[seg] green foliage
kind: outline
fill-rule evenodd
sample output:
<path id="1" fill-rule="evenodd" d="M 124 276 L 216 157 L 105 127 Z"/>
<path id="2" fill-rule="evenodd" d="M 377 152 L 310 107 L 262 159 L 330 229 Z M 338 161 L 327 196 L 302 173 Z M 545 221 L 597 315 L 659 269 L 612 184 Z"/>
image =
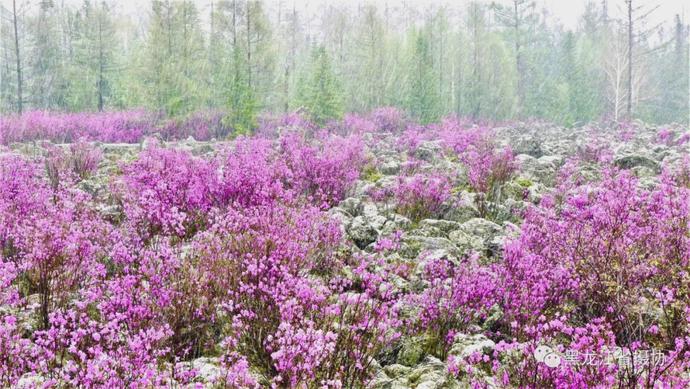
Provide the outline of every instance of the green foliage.
<path id="1" fill-rule="evenodd" d="M 310 115 L 312 120 L 318 124 L 323 125 L 330 119 L 338 119 L 342 117 L 344 108 L 342 98 L 342 88 L 340 83 L 333 71 L 330 59 L 324 46 L 318 46 L 313 48 L 311 58 L 311 68 L 309 73 L 303 76 L 298 85 L 298 99 L 300 103 L 307 111 Z"/>
<path id="2" fill-rule="evenodd" d="M 440 104 L 440 98 L 436 81 L 438 77 L 434 70 L 432 56 L 430 39 L 427 32 L 413 32 L 414 45 L 412 49 L 410 67 L 408 78 L 410 80 L 407 101 L 407 107 L 412 115 L 418 118 L 421 123 L 425 124 L 438 120 L 441 114 L 439 106 Z"/>
<path id="3" fill-rule="evenodd" d="M 257 125 L 257 104 L 254 92 L 249 84 L 247 69 L 247 65 L 240 53 L 237 53 L 234 59 L 233 74 L 229 88 L 228 93 L 227 115 L 224 119 L 224 125 L 233 128 L 233 135 L 250 135 Z"/>
<path id="4" fill-rule="evenodd" d="M 141 65 L 137 79 L 143 86 L 144 103 L 152 109 L 161 110 L 172 116 L 188 113 L 198 108 L 204 99 L 203 89 L 199 87 L 203 74 L 203 35 L 200 27 L 198 11 L 193 2 L 175 2 L 155 0 L 152 3 L 152 15 L 147 39 L 138 54 Z"/>
<path id="5" fill-rule="evenodd" d="M 512 117 L 515 113 L 516 107 L 516 73 L 515 66 L 511 61 L 509 49 L 505 40 L 498 34 L 489 30 L 487 9 L 484 4 L 474 2 L 469 5 L 465 22 L 467 30 L 462 42 L 461 51 L 466 54 L 458 59 L 459 73 L 463 76 L 457 93 L 456 114 L 478 118 L 487 118 L 504 119 Z"/>
<path id="6" fill-rule="evenodd" d="M 515 179 L 515 182 L 520 186 L 524 188 L 528 188 L 532 186 L 534 184 L 533 183 L 530 179 L 523 177 L 519 177 Z"/>
<path id="7" fill-rule="evenodd" d="M 382 178 L 383 176 L 378 170 L 374 163 L 370 163 L 366 165 L 365 165 L 362 171 L 362 179 L 366 181 L 372 182 L 376 182 Z"/>
<path id="8" fill-rule="evenodd" d="M 619 20 L 607 13 L 606 2 L 587 1 L 576 26 L 561 26 L 533 0 L 517 0 L 503 3 L 477 1 L 425 7 L 381 7 L 370 3 L 354 9 L 348 2 L 335 3 L 308 15 L 317 19 L 308 26 L 304 7 L 270 6 L 276 17 L 269 18 L 264 1 L 214 1 L 203 7 L 190 0 L 146 0 L 150 12 L 145 25 L 116 6 L 116 0 L 42 1 L 16 0 L 18 12 L 17 32 L 18 58 L 16 53 L 12 9 L 5 4 L 0 6 L 0 113 L 17 112 L 21 76 L 23 110 L 83 111 L 144 108 L 178 117 L 205 108 L 229 110 L 226 121 L 240 133 L 250 133 L 260 112 L 279 113 L 304 108 L 320 125 L 347 112 L 365 112 L 382 105 L 404 108 L 424 124 L 449 114 L 489 120 L 543 119 L 570 126 L 604 118 L 619 118 L 625 109 L 627 36 Z M 688 121 L 689 48 L 687 23 L 680 16 L 658 29 L 652 29 L 637 38 L 634 65 L 634 118 L 657 123 Z"/>

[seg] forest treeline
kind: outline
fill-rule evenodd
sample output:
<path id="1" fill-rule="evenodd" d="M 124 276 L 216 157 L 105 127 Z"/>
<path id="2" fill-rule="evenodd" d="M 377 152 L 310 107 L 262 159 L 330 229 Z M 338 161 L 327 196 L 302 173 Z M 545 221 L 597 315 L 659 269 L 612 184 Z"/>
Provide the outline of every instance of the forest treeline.
<path id="1" fill-rule="evenodd" d="M 568 125 L 602 119 L 640 119 L 651 122 L 687 122 L 689 118 L 689 64 L 688 25 L 681 16 L 659 25 L 651 23 L 655 5 L 635 0 L 589 1 L 575 29 L 566 29 L 546 10 L 527 0 L 513 0 L 499 4 L 487 2 L 462 2 L 458 5 L 407 6 L 401 1 L 372 4 L 362 3 L 326 2 L 316 10 L 305 10 L 293 1 L 212 0 L 207 2 L 154 0 L 136 17 L 122 13 L 112 0 L 84 2 L 5 0 L 0 8 L 0 111 L 4 114 L 33 110 L 82 111 L 120 110 L 139 106 L 176 116 L 202 109 L 224 109 L 230 124 L 240 130 L 254 127 L 258 113 L 305 110 L 319 123 L 349 111 L 364 112 L 383 105 L 403 108 L 424 123 L 449 114 L 492 120 L 538 118 Z M 612 17 L 614 5 L 623 11 Z"/>

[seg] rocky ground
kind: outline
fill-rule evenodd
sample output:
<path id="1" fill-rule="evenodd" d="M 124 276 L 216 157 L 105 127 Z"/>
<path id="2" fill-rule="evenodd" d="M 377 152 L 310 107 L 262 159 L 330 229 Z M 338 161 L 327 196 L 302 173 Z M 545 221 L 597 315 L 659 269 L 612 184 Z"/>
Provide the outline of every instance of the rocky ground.
<path id="1" fill-rule="evenodd" d="M 667 129 L 640 125 L 630 128 L 612 128 L 586 127 L 571 129 L 535 123 L 496 128 L 491 135 L 498 148 L 510 146 L 518 169 L 497 190 L 492 202 L 481 202 L 468 179 L 468 165 L 452 153 L 442 139 L 426 139 L 422 135 L 413 146 L 402 147 L 400 134 L 364 134 L 368 162 L 344 198 L 326 212 L 339 221 L 351 252 L 375 252 L 382 239 L 395 236 L 398 241 L 395 249 L 386 252 L 387 261 L 409 264 L 413 270 L 406 276 L 392 281 L 399 290 L 408 293 L 418 293 L 427 287 L 422 276 L 427 262 L 444 258 L 457 263 L 471 253 L 477 253 L 483 265 L 502 261 L 504 241 L 519 236 L 523 210 L 538 205 L 543 196 L 552 192 L 559 184 L 559 172 L 573 157 L 579 160 L 577 167 L 582 177 L 594 179 L 600 174 L 602 160 L 608 160 L 616 167 L 631 171 L 641 186 L 651 188 L 658 184 L 662 168 L 679 165 L 688 154 L 689 144 L 682 140 L 682 133 L 677 129 L 670 138 L 659 134 Z M 461 360 L 476 354 L 492 355 L 498 341 L 491 330 L 504 314 L 499 307 L 493 307 L 485 318 L 474 322 L 453 336 L 444 359 L 427 351 L 426 334 L 405 335 L 377 357 L 374 377 L 368 385 L 371 389 L 434 388 L 461 388 L 470 386 L 469 378 L 453 373 L 447 362 L 449 355 Z M 411 170 L 419 174 L 441 174 L 450 178 L 452 196 L 446 199 L 432 212 L 418 219 L 402 212 L 396 200 L 382 200 L 373 195 L 376 191 L 395 187 Z M 95 174 L 79 183 L 79 188 L 91 195 L 94 206 L 107 221 L 123 219 L 122 210 L 111 192 L 110 179 L 119 173 L 121 164 L 134 159 L 150 145 L 146 141 L 141 144 L 96 144 L 104 155 Z M 190 139 L 164 145 L 188 151 L 197 156 L 212 158 L 227 142 L 200 142 Z M 222 373 L 216 357 L 202 357 L 186 363 L 198 370 L 199 382 L 209 382 Z M 37 143 L 10 144 L 9 150 L 35 158 L 43 152 Z M 16 313 L 21 326 L 31 327 L 32 313 L 38 306 L 37 302 Z M 499 378 L 487 374 L 478 380 L 486 387 L 500 387 Z M 25 375 L 18 384 L 29 388 L 41 379 L 35 375 Z M 480 206 L 492 211 L 482 213 Z"/>

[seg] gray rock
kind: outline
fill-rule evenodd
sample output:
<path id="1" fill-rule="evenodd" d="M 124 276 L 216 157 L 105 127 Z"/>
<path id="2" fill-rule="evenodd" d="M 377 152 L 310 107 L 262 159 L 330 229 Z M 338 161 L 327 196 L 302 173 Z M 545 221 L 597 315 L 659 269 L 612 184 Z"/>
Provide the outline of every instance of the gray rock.
<path id="1" fill-rule="evenodd" d="M 372 219 L 378 216 L 379 214 L 378 209 L 375 203 L 371 202 L 361 202 L 358 208 L 359 212 L 356 214 L 364 216 L 365 218 Z"/>
<path id="2" fill-rule="evenodd" d="M 328 211 L 329 216 L 334 219 L 340 221 L 341 231 L 346 234 L 349 229 L 352 220 L 352 216 L 347 212 L 341 208 L 335 207 Z"/>
<path id="3" fill-rule="evenodd" d="M 443 216 L 444 220 L 453 222 L 462 223 L 479 216 L 479 211 L 476 206 L 474 193 L 470 193 L 466 191 L 462 191 L 457 196 L 452 203 L 448 206 L 446 211 Z"/>
<path id="4" fill-rule="evenodd" d="M 140 150 L 145 150 L 152 147 L 163 145 L 164 143 L 161 136 L 160 135 L 156 133 L 145 137 L 142 141 L 140 145 Z"/>
<path id="5" fill-rule="evenodd" d="M 367 386 L 367 388 L 372 389 L 411 389 L 411 387 L 404 382 L 400 380 L 395 380 L 390 378 L 383 372 L 379 372 L 372 380 Z"/>
<path id="6" fill-rule="evenodd" d="M 512 147 L 515 154 L 523 154 L 538 158 L 544 155 L 544 152 L 542 148 L 541 142 L 539 139 L 531 137 L 526 137 L 518 140 Z"/>
<path id="7" fill-rule="evenodd" d="M 485 336 L 481 334 L 475 334 L 471 335 L 459 333 L 455 335 L 453 343 L 449 352 L 449 354 L 460 358 L 465 358 L 476 352 L 487 354 L 491 353 L 495 347 L 495 342 L 489 339 Z"/>
<path id="8" fill-rule="evenodd" d="M 445 237 L 448 235 L 439 228 L 434 226 L 426 225 L 421 225 L 416 229 L 412 230 L 411 233 L 415 235 L 427 237 Z"/>
<path id="9" fill-rule="evenodd" d="M 414 153 L 415 157 L 421 160 L 429 162 L 433 161 L 436 157 L 436 156 L 440 155 L 441 150 L 441 146 L 438 142 L 428 141 L 423 141 L 417 148 Z"/>
<path id="10" fill-rule="evenodd" d="M 502 231 L 502 227 L 495 223 L 485 219 L 479 218 L 474 218 L 469 220 L 464 223 L 462 223 L 460 229 L 465 232 L 471 235 L 485 237 L 490 240 L 494 236 Z"/>
<path id="11" fill-rule="evenodd" d="M 403 231 L 408 229 L 412 224 L 411 220 L 401 215 L 397 214 L 391 214 L 388 219 L 383 226 L 380 231 L 381 235 L 389 235 L 397 231 Z"/>
<path id="12" fill-rule="evenodd" d="M 482 253 L 487 251 L 494 252 L 498 252 L 502 246 L 502 241 L 496 237 L 503 234 L 503 228 L 499 225 L 486 219 L 478 218 L 473 218 L 461 224 L 459 229 L 450 232 L 448 236 L 449 240 L 463 253 L 476 252 Z"/>
<path id="13" fill-rule="evenodd" d="M 358 198 L 362 198 L 368 195 L 368 193 L 376 187 L 378 183 L 373 183 L 366 181 L 361 180 L 357 180 L 354 185 L 354 189 L 352 191 L 354 197 Z"/>
<path id="14" fill-rule="evenodd" d="M 359 248 L 363 249 L 371 243 L 375 242 L 379 234 L 377 230 L 367 219 L 362 216 L 358 216 L 353 218 L 348 230 L 348 235 Z"/>
<path id="15" fill-rule="evenodd" d="M 106 219 L 112 222 L 121 220 L 124 217 L 122 208 L 118 205 L 99 204 L 100 203 L 96 205 L 96 211 Z"/>
<path id="16" fill-rule="evenodd" d="M 337 206 L 344 210 L 352 216 L 359 216 L 359 210 L 361 202 L 360 198 L 350 197 L 341 201 Z"/>
<path id="17" fill-rule="evenodd" d="M 219 365 L 219 362 L 217 358 L 211 358 L 203 357 L 191 361 L 191 367 L 198 371 L 197 377 L 204 382 L 213 382 L 220 377 L 223 372 Z"/>
<path id="18" fill-rule="evenodd" d="M 447 367 L 442 361 L 432 356 L 427 356 L 419 365 L 415 367 L 408 377 L 408 382 L 416 384 L 415 387 L 418 388 L 422 387 L 427 389 L 436 388 L 441 388 L 445 383 L 447 379 Z"/>
<path id="19" fill-rule="evenodd" d="M 484 238 L 477 236 L 469 234 L 462 230 L 452 231 L 449 235 L 449 240 L 458 247 L 459 250 L 464 253 L 471 252 L 480 252 L 485 249 L 484 242 Z"/>
<path id="20" fill-rule="evenodd" d="M 426 237 L 415 235 L 405 235 L 402 240 L 400 253 L 403 257 L 410 258 L 415 258 L 422 252 L 440 250 L 444 250 L 447 256 L 456 258 L 459 256 L 460 252 L 456 246 L 447 238 L 431 237 Z"/>
<path id="21" fill-rule="evenodd" d="M 114 156 L 119 157 L 125 155 L 132 155 L 139 151 L 142 146 L 134 144 L 118 143 L 108 143 L 101 146 L 102 151 L 105 157 L 110 156 Z M 146 145 L 150 146 L 152 141 L 149 141 Z"/>
<path id="22" fill-rule="evenodd" d="M 656 172 L 658 172 L 660 168 L 658 162 L 646 156 L 639 154 L 632 154 L 628 155 L 618 156 L 614 159 L 614 164 L 620 168 L 625 169 L 630 169 L 636 167 L 643 166 L 648 168 Z"/>
<path id="23" fill-rule="evenodd" d="M 435 228 L 441 231 L 446 234 L 451 232 L 460 228 L 460 223 L 453 221 L 448 220 L 430 219 L 425 219 L 419 222 L 420 228 L 425 227 L 430 227 Z"/>
<path id="24" fill-rule="evenodd" d="M 555 169 L 559 167 L 563 164 L 564 160 L 560 155 L 550 155 L 546 156 L 538 157 L 537 161 L 539 165 L 543 167 L 547 167 Z"/>
<path id="25" fill-rule="evenodd" d="M 658 171 L 647 166 L 636 166 L 630 169 L 636 177 L 641 178 L 653 178 L 657 176 L 658 175 Z"/>
<path id="26" fill-rule="evenodd" d="M 406 377 L 412 371 L 411 367 L 399 364 L 393 364 L 384 367 L 384 371 L 388 377 L 395 379 L 402 378 Z"/>
<path id="27" fill-rule="evenodd" d="M 541 183 L 552 184 L 554 181 L 557 173 L 564 161 L 562 157 L 558 155 L 541 156 L 537 161 L 538 165 L 532 173 L 534 179 Z"/>
<path id="28" fill-rule="evenodd" d="M 19 379 L 16 385 L 16 388 L 23 389 L 32 389 L 42 387 L 45 381 L 45 378 L 35 373 L 26 373 Z"/>
<path id="29" fill-rule="evenodd" d="M 400 164 L 398 161 L 394 161 L 390 160 L 392 161 L 387 161 L 382 164 L 381 165 L 379 169 L 382 174 L 391 176 L 392 175 L 396 175 L 400 172 L 401 168 Z"/>
<path id="30" fill-rule="evenodd" d="M 365 217 L 365 218 L 376 230 L 380 232 L 388 221 L 388 220 L 385 216 L 379 215 L 374 216 L 369 218 Z"/>
<path id="31" fill-rule="evenodd" d="M 397 359 L 397 364 L 407 367 L 412 367 L 417 365 L 424 356 L 424 337 L 411 337 L 403 340 Z M 391 377 L 395 378 L 397 377 L 393 376 Z"/>

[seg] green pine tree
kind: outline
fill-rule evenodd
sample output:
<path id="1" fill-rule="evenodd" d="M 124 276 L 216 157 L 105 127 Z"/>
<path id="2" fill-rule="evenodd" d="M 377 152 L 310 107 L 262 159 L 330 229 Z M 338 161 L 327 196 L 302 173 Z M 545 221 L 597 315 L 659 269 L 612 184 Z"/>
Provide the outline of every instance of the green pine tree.
<path id="1" fill-rule="evenodd" d="M 251 133 L 257 125 L 257 112 L 258 108 L 255 95 L 249 83 L 248 67 L 244 56 L 237 50 L 233 55 L 233 70 L 232 68 L 228 96 L 228 111 L 225 119 L 225 124 L 233 129 L 235 135 L 247 135 Z"/>
<path id="2" fill-rule="evenodd" d="M 414 44 L 411 62 L 409 78 L 409 89 L 407 105 L 412 115 L 416 116 L 423 124 L 429 123 L 438 120 L 440 113 L 440 98 L 437 85 L 437 76 L 434 71 L 433 60 L 428 36 L 423 33 L 417 33 L 414 39 Z"/>
<path id="3" fill-rule="evenodd" d="M 343 105 L 341 85 L 333 71 L 329 56 L 322 45 L 313 49 L 311 60 L 311 72 L 300 80 L 298 87 L 298 99 L 300 103 L 309 113 L 313 121 L 320 125 L 324 124 L 328 119 L 338 119 L 342 117 L 344 109 Z"/>

